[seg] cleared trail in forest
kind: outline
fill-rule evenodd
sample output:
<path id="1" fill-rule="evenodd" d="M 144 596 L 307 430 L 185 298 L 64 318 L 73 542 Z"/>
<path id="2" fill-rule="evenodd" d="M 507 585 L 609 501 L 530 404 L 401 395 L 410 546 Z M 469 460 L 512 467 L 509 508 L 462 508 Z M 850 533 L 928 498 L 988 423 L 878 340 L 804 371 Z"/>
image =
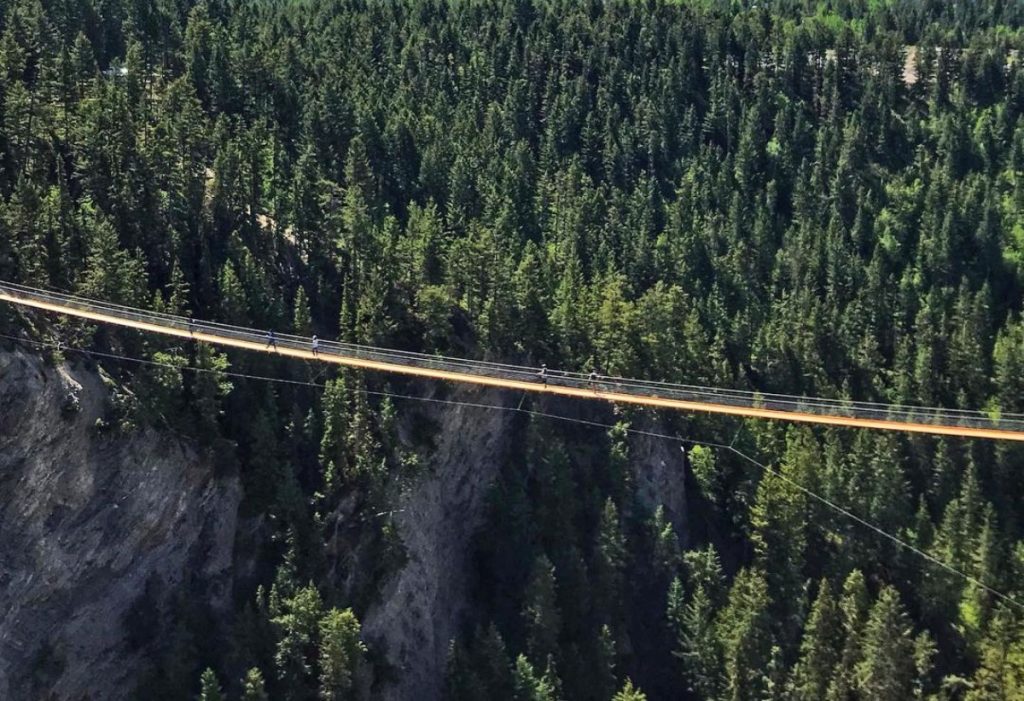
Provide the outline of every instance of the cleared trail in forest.
<path id="1" fill-rule="evenodd" d="M 320 340 L 318 352 L 313 352 L 310 338 L 277 333 L 274 346 L 268 345 L 266 331 L 196 320 L 57 293 L 0 281 L 0 300 L 18 305 L 130 328 L 243 349 L 372 370 L 523 391 L 691 411 L 775 420 L 964 437 L 1024 441 L 1024 414 L 990 416 L 982 412 L 800 397 L 600 376 L 596 381 L 581 373 L 548 370 L 545 382 L 536 368 L 447 357 Z"/>

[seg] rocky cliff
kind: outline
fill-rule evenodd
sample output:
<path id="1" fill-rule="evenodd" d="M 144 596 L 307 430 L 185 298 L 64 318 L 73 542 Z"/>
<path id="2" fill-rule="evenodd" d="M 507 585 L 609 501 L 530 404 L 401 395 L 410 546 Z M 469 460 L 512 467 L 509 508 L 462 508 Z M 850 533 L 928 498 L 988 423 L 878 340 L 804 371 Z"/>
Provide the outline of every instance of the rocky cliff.
<path id="1" fill-rule="evenodd" d="M 157 620 L 172 594 L 186 581 L 200 584 L 213 608 L 227 604 L 240 489 L 236 478 L 215 476 L 212 464 L 190 442 L 149 428 L 127 433 L 98 431 L 96 422 L 104 413 L 109 391 L 97 372 L 69 366 L 50 367 L 35 356 L 0 350 L 0 613 L 0 698 L 14 701 L 52 696 L 59 699 L 126 698 L 142 668 L 144 650 L 129 642 L 128 612 L 144 597 L 147 582 L 158 583 L 156 599 L 149 595 Z"/>
<path id="2" fill-rule="evenodd" d="M 392 667 L 394 683 L 380 685 L 381 697 L 390 701 L 441 700 L 449 642 L 457 635 L 461 619 L 467 612 L 472 538 L 484 519 L 487 495 L 517 436 L 511 412 L 462 405 L 446 405 L 430 413 L 437 430 L 437 441 L 427 473 L 409 490 L 396 515 L 408 560 L 406 566 L 387 584 L 382 603 L 369 612 L 364 622 L 364 632 Z M 676 444 L 645 436 L 634 436 L 630 442 L 631 466 L 641 502 L 653 510 L 661 504 L 680 535 L 685 533 L 685 495 L 682 456 Z M 507 392 L 460 387 L 451 398 L 457 401 L 514 408 L 520 396 Z M 560 403 L 559 413 L 570 416 L 584 405 L 573 401 Z"/>
<path id="3" fill-rule="evenodd" d="M 389 700 L 441 698 L 447 650 L 466 607 L 470 540 L 482 521 L 486 494 L 507 454 L 512 434 L 508 412 L 448 404 L 430 416 L 438 428 L 436 443 L 427 472 L 408 493 L 396 514 L 408 561 L 384 590 L 382 603 L 370 611 L 364 622 L 364 634 L 382 649 L 395 674 L 395 683 L 382 687 L 382 696 Z M 494 391 L 460 390 L 455 398 L 460 401 L 500 405 L 512 399 L 509 394 Z"/>

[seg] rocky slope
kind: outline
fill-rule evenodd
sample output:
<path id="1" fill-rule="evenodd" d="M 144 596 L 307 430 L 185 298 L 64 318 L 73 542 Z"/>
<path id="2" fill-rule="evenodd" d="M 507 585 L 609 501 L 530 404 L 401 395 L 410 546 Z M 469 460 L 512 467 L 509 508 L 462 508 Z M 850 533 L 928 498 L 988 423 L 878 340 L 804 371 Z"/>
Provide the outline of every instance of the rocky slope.
<path id="1" fill-rule="evenodd" d="M 14 701 L 52 696 L 61 699 L 127 697 L 140 671 L 143 651 L 129 644 L 128 611 L 143 598 L 147 581 L 157 583 L 156 617 L 184 581 L 203 588 L 210 605 L 226 605 L 240 489 L 235 477 L 216 477 L 212 465 L 188 441 L 149 429 L 124 434 L 96 430 L 96 420 L 104 413 L 108 390 L 96 372 L 65 366 L 55 368 L 28 354 L 0 351 L 0 564 L 0 698 Z"/>

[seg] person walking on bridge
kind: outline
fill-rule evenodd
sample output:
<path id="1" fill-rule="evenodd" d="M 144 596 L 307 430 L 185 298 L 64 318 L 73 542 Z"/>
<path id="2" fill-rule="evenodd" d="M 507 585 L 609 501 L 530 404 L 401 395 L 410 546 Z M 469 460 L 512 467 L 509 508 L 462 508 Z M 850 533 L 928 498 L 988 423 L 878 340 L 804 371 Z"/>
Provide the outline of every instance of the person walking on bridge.
<path id="1" fill-rule="evenodd" d="M 546 388 L 547 384 L 548 376 L 546 364 L 542 364 L 540 370 L 538 373 L 538 378 Z"/>
<path id="2" fill-rule="evenodd" d="M 312 337 L 311 346 L 311 350 L 314 357 L 318 357 L 319 345 L 319 340 L 315 333 Z"/>
<path id="3" fill-rule="evenodd" d="M 277 349 L 275 332 L 273 330 L 269 330 L 266 335 L 266 344 L 265 348 L 269 348 L 273 347 L 276 352 Z"/>

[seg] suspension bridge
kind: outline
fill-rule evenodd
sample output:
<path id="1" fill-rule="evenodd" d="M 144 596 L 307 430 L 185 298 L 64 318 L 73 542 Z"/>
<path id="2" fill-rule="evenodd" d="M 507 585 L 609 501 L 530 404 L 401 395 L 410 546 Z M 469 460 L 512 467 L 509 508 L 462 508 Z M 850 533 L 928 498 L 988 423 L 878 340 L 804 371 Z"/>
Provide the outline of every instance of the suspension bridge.
<path id="1" fill-rule="evenodd" d="M 363 369 L 522 391 L 687 411 L 816 424 L 974 438 L 1024 441 L 1024 414 L 992 415 L 979 411 L 847 401 L 756 392 L 605 376 L 593 377 L 582 373 L 547 370 L 542 377 L 539 368 L 449 357 L 322 340 L 314 348 L 311 338 L 277 333 L 270 344 L 267 331 L 166 314 L 0 281 L 0 299 L 15 305 L 202 342 Z"/>

